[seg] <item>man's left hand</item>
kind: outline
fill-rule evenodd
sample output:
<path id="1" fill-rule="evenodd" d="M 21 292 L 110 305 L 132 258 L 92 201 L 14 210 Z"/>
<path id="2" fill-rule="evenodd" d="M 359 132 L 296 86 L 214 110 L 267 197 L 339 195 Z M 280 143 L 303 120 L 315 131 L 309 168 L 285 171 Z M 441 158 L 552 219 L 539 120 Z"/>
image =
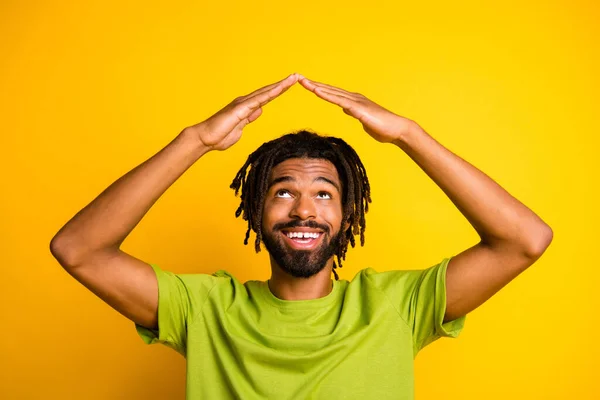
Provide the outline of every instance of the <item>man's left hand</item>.
<path id="1" fill-rule="evenodd" d="M 406 134 L 417 125 L 414 121 L 398 115 L 386 109 L 370 100 L 361 94 L 349 92 L 339 88 L 310 80 L 299 74 L 299 82 L 303 87 L 312 92 L 319 97 L 325 100 L 341 107 L 345 113 L 359 120 L 362 124 L 365 131 L 378 141 L 384 143 L 393 143 L 397 144 L 402 141 Z"/>

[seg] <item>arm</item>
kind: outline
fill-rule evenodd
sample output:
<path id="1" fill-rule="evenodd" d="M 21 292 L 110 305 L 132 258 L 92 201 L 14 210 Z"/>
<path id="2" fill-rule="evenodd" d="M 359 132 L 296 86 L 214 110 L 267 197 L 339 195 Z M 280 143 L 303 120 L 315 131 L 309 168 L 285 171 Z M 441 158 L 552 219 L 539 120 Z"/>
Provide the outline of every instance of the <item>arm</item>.
<path id="1" fill-rule="evenodd" d="M 478 233 L 481 239 L 479 243 L 452 258 L 448 266 L 446 280 L 447 303 L 445 321 L 453 320 L 475 309 L 536 261 L 550 244 L 553 235 L 550 227 L 533 212 L 485 174 L 441 145 L 416 124 L 412 124 L 395 143 L 441 188 Z"/>
<path id="2" fill-rule="evenodd" d="M 51 252 L 68 273 L 107 303 L 128 318 L 139 324 L 152 329 L 157 329 L 158 288 L 156 278 L 152 269 L 148 264 L 120 250 L 121 244 L 161 195 L 197 160 L 207 152 L 190 130 L 185 130 L 158 153 L 117 180 L 71 219 L 53 238 L 50 245 Z"/>
<path id="3" fill-rule="evenodd" d="M 414 122 L 391 112 L 376 104 L 360 94 L 348 92 L 338 88 L 309 80 L 301 76 L 300 83 L 321 98 L 342 107 L 345 113 L 358 119 L 367 133 L 380 142 L 393 143 L 405 151 L 444 192 L 477 231 L 481 239 L 479 243 L 452 258 L 448 266 L 446 280 L 446 313 L 443 321 L 450 321 L 466 314 L 482 304 L 540 257 L 552 240 L 552 229 L 534 213 L 481 171 L 448 150 L 432 138 Z"/>
<path id="4" fill-rule="evenodd" d="M 294 74 L 282 81 L 262 88 L 246 96 L 238 98 L 204 122 L 184 129 L 173 141 L 155 155 L 117 180 L 71 219 L 51 240 L 50 249 L 53 255 L 69 274 L 126 317 L 137 323 L 150 329 L 157 329 L 158 289 L 156 278 L 150 265 L 120 250 L 121 244 L 161 195 L 192 165 L 207 152 L 213 150 L 224 150 L 236 143 L 241 137 L 242 129 L 261 115 L 263 106 L 293 85 L 298 80 Z"/>

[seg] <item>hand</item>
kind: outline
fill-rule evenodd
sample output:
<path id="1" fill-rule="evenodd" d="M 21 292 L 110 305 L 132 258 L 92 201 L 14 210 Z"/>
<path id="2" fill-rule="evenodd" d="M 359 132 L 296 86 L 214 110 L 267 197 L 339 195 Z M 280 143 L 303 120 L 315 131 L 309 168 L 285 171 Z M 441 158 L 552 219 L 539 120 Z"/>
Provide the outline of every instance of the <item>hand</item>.
<path id="1" fill-rule="evenodd" d="M 262 113 L 262 107 L 283 93 L 298 81 L 298 74 L 293 74 L 278 82 L 259 89 L 247 95 L 236 98 L 229 104 L 208 119 L 187 129 L 192 130 L 204 146 L 209 150 L 224 150 L 230 147 L 240 139 L 243 129 L 247 124 L 256 120 Z"/>
<path id="2" fill-rule="evenodd" d="M 380 106 L 359 93 L 353 93 L 325 84 L 309 80 L 303 76 L 299 74 L 299 81 L 302 86 L 314 93 L 319 97 L 343 108 L 344 113 L 354 117 L 362 123 L 364 130 L 379 142 L 388 143 L 399 143 L 405 136 L 417 123 L 404 117 L 398 115 Z"/>

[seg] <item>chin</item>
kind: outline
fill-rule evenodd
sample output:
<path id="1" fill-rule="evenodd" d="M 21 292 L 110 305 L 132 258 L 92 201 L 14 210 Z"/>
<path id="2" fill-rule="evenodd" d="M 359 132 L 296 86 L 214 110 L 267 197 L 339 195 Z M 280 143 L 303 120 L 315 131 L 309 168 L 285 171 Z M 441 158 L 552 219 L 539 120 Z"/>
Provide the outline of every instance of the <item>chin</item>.
<path id="1" fill-rule="evenodd" d="M 283 263 L 281 264 L 277 263 L 283 271 L 292 276 L 298 278 L 309 278 L 316 275 L 322 271 L 326 267 L 327 263 L 323 263 L 322 265 L 317 265 L 294 263 L 291 265 Z"/>

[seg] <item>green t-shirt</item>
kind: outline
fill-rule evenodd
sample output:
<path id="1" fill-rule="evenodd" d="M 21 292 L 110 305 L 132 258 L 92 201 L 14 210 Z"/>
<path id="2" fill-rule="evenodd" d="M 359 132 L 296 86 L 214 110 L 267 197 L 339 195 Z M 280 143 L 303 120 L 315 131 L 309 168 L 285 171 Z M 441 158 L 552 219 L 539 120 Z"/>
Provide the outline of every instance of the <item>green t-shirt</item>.
<path id="1" fill-rule="evenodd" d="M 414 399 L 414 358 L 419 350 L 442 336 L 457 337 L 463 327 L 466 316 L 443 324 L 446 303 L 445 280 L 449 257 L 441 262 L 425 270 L 403 270 L 378 272 L 371 268 L 361 270 L 350 282 L 346 280 L 333 281 L 333 289 L 327 296 L 313 300 L 288 301 L 277 298 L 270 291 L 267 282 L 249 281 L 243 284 L 226 271 L 219 271 L 213 274 L 172 274 L 152 265 L 157 276 L 159 289 L 158 332 L 136 325 L 137 331 L 146 343 L 162 343 L 181 353 L 187 360 L 186 398 L 191 399 L 379 399 Z"/>

